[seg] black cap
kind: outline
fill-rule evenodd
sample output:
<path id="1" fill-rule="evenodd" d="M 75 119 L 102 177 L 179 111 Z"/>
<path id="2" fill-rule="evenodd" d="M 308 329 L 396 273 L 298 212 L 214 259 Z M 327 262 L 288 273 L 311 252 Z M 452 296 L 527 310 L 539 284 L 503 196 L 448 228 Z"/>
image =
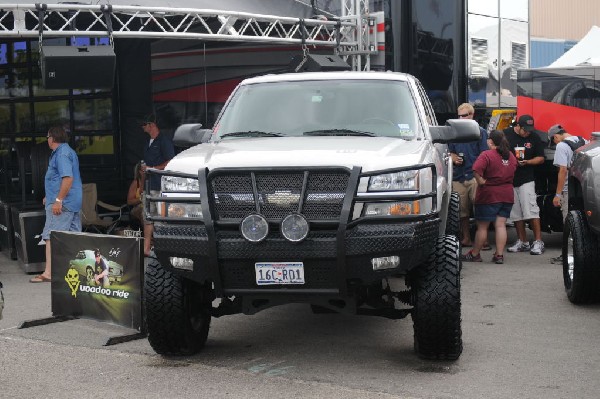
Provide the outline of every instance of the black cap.
<path id="1" fill-rule="evenodd" d="M 100 250 L 99 249 L 95 249 L 94 251 L 94 255 L 96 256 L 100 256 L 101 254 Z"/>
<path id="2" fill-rule="evenodd" d="M 157 119 L 155 114 L 151 112 L 144 115 L 140 121 L 140 124 L 143 125 L 150 123 L 154 123 L 155 124 L 157 123 Z"/>
<path id="3" fill-rule="evenodd" d="M 527 115 L 522 115 L 518 118 L 517 125 L 518 125 L 522 128 L 528 132 L 530 132 L 534 130 L 534 121 L 533 116 L 525 114 Z"/>

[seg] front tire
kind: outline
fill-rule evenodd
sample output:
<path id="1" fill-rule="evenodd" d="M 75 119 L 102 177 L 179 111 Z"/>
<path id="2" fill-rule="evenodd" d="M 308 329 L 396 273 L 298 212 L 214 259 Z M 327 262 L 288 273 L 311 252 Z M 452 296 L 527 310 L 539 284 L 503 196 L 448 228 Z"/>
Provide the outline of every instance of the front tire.
<path id="1" fill-rule="evenodd" d="M 598 300 L 600 292 L 600 265 L 597 263 L 600 261 L 598 245 L 598 236 L 591 231 L 583 214 L 579 211 L 571 211 L 566 218 L 566 224 L 563 230 L 563 243 L 562 247 L 563 267 L 563 276 L 564 284 L 567 296 L 570 301 L 575 304 L 580 304 L 592 302 Z"/>
<path id="2" fill-rule="evenodd" d="M 448 213 L 447 217 L 446 226 L 446 235 L 453 235 L 460 238 L 461 227 L 460 220 L 460 195 L 456 192 L 452 192 L 449 201 Z"/>
<path id="3" fill-rule="evenodd" d="M 150 257 L 146 270 L 144 287 L 146 323 L 149 343 L 156 352 L 162 355 L 190 355 L 198 353 L 204 346 L 207 339 L 211 318 L 210 312 L 212 299 L 208 288 L 174 274 L 163 268 L 157 259 Z"/>
<path id="4" fill-rule="evenodd" d="M 411 314 L 414 326 L 414 349 L 421 358 L 443 360 L 457 360 L 462 352 L 461 308 L 460 285 L 460 255 L 458 238 L 452 235 L 447 235 L 438 238 L 434 250 L 430 256 L 428 262 L 418 267 L 413 273 L 411 281 L 413 309 Z"/>

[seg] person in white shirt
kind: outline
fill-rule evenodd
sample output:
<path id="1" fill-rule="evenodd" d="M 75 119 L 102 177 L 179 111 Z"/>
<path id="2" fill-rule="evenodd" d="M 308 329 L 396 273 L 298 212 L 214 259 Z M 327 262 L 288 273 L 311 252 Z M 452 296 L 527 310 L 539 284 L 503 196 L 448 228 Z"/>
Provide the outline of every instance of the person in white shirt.
<path id="1" fill-rule="evenodd" d="M 558 176 L 557 180 L 556 193 L 553 199 L 553 205 L 557 207 L 561 207 L 564 222 L 568 213 L 568 184 L 567 180 L 568 172 L 573 160 L 574 151 L 588 142 L 581 137 L 575 136 L 568 133 L 560 124 L 556 124 L 549 129 L 548 133 L 550 141 L 556 144 L 556 148 L 553 165 L 558 167 Z"/>

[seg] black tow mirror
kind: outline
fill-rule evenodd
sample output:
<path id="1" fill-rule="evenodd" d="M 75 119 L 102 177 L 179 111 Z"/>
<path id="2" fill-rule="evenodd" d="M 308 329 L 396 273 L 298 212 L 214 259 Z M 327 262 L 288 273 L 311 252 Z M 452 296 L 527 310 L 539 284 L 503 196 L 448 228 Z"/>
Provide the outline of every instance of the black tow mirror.
<path id="1" fill-rule="evenodd" d="M 213 133 L 212 129 L 202 129 L 202 124 L 196 123 L 198 124 L 183 124 L 179 126 L 176 130 L 174 134 L 173 140 L 173 144 L 178 147 L 190 147 L 195 145 L 204 143 L 208 142 L 211 138 Z"/>
<path id="2" fill-rule="evenodd" d="M 463 143 L 481 140 L 481 136 L 478 123 L 474 120 L 456 119 L 451 119 L 447 121 L 445 126 L 434 126 L 430 127 L 430 132 L 433 143 L 448 143 L 452 142 L 457 143 Z"/>

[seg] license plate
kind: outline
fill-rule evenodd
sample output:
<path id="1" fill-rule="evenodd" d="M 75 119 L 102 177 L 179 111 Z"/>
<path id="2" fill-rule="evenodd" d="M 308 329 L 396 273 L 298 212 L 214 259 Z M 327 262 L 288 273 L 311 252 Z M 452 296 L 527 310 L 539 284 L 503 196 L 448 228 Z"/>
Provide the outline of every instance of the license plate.
<path id="1" fill-rule="evenodd" d="M 261 262 L 255 263 L 256 281 L 257 285 L 273 285 L 296 284 L 305 284 L 304 271 L 302 262 Z"/>

